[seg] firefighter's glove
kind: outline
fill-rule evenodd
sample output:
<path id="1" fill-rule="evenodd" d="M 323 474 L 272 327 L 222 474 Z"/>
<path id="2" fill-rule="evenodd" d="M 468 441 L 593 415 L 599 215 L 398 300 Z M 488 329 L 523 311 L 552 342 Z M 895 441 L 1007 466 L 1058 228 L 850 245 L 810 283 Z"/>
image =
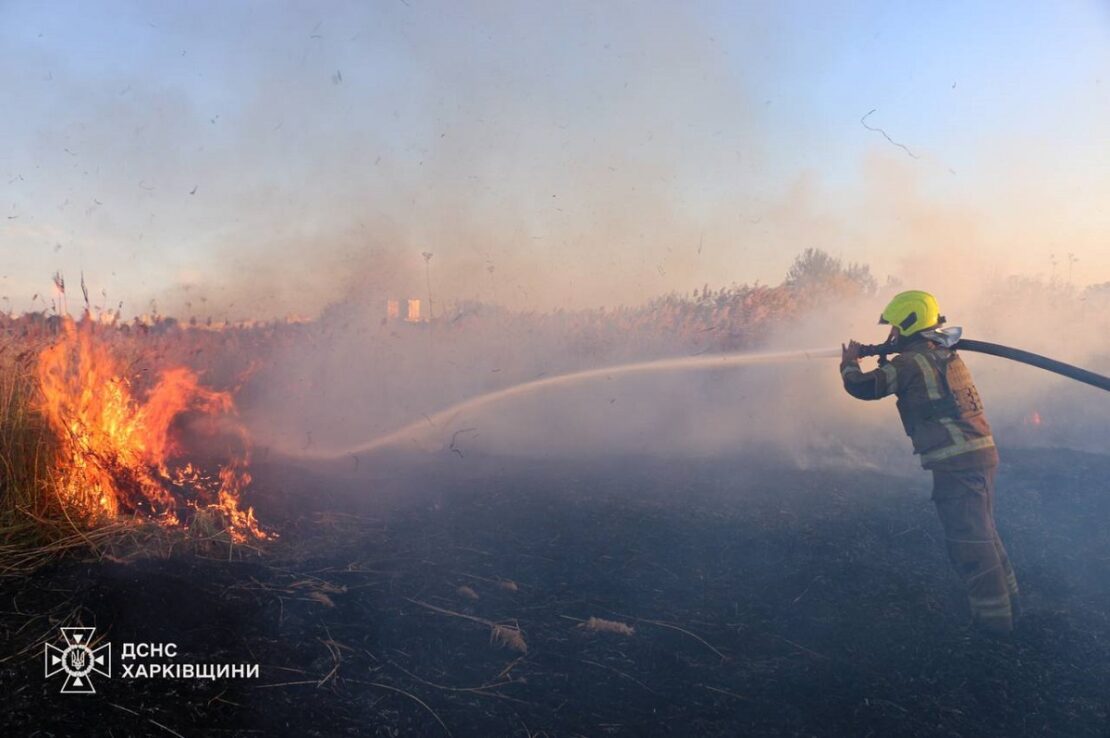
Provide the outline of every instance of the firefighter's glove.
<path id="1" fill-rule="evenodd" d="M 852 363 L 858 363 L 859 359 L 860 345 L 856 340 L 850 340 L 847 345 L 842 344 L 842 354 L 841 365 Z"/>

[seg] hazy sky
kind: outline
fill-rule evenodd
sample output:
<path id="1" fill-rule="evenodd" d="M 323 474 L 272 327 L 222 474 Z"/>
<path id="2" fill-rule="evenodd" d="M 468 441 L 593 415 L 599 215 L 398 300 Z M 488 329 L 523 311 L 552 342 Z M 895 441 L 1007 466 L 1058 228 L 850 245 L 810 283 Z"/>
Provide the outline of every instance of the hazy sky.
<path id="1" fill-rule="evenodd" d="M 1110 11 L 1105 3 L 723 3 L 435 2 L 16 2 L 0 0 L 0 275 L 0 292 L 22 310 L 59 269 L 74 286 L 82 270 L 96 301 L 125 301 L 125 313 L 143 312 L 153 298 L 164 311 L 237 318 L 311 312 L 351 294 L 424 293 L 424 250 L 436 298 L 479 297 L 522 307 L 587 306 L 637 301 L 664 291 L 755 280 L 778 283 L 795 254 L 812 245 L 910 281 L 935 276 L 937 262 L 969 274 L 1033 273 L 1067 279 L 1069 252 L 1076 284 L 1110 281 Z"/>

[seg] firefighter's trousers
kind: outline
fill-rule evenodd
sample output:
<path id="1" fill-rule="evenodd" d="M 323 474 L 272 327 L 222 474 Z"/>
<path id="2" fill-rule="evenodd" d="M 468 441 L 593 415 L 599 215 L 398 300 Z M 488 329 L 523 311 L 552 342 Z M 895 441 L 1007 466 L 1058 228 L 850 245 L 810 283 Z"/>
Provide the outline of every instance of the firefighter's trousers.
<path id="1" fill-rule="evenodd" d="M 965 585 L 972 617 L 981 626 L 995 632 L 1009 632 L 1013 625 L 1012 598 L 1018 595 L 1017 582 L 1004 547 L 996 530 L 993 511 L 994 484 L 997 467 L 961 471 L 934 471 L 933 497 L 945 534 L 948 555 L 953 566 Z"/>

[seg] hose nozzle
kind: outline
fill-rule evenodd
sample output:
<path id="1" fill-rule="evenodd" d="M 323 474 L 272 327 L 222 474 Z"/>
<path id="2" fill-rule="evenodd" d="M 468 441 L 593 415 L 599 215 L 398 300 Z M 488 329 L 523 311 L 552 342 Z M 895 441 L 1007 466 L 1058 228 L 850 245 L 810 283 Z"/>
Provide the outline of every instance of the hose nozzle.
<path id="1" fill-rule="evenodd" d="M 897 353 L 895 346 L 895 342 L 893 339 L 881 344 L 861 344 L 859 348 L 859 357 L 882 356 L 893 353 Z"/>
<path id="2" fill-rule="evenodd" d="M 957 326 L 943 328 L 936 328 L 923 331 L 919 334 L 928 340 L 947 348 L 954 348 L 962 336 L 962 328 Z M 870 356 L 883 356 L 894 353 L 899 353 L 901 349 L 897 338 L 893 338 L 881 344 L 861 345 L 859 355 L 863 357 Z"/>

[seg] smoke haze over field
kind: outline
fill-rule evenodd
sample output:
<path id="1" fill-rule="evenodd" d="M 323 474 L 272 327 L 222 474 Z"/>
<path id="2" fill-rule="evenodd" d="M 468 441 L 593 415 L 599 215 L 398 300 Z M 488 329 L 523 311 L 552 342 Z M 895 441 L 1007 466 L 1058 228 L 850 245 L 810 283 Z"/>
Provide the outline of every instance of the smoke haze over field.
<path id="1" fill-rule="evenodd" d="M 515 314 L 475 305 L 433 326 L 380 322 L 370 307 L 347 304 L 322 321 L 309 342 L 299 342 L 275 358 L 255 380 L 245 406 L 260 443 L 296 454 L 336 453 L 342 463 L 387 452 L 349 453 L 365 443 L 417 421 L 417 427 L 388 449 L 458 454 L 487 453 L 561 457 L 624 454 L 711 456 L 758 448 L 804 466 L 873 466 L 909 472 L 917 467 L 891 401 L 860 404 L 842 391 L 835 359 L 822 358 L 719 369 L 696 369 L 647 375 L 597 376 L 581 383 L 549 387 L 444 416 L 436 414 L 460 402 L 528 382 L 580 371 L 668 357 L 697 357 L 725 350 L 778 351 L 829 348 L 848 336 L 877 343 L 887 334 L 874 317 L 895 288 L 884 288 L 874 295 L 850 288 L 838 293 L 819 281 L 811 286 L 827 296 L 809 307 L 796 305 L 786 286 L 742 300 L 683 298 L 677 304 L 712 306 L 704 324 L 679 318 L 668 304 L 622 313 L 588 312 L 551 315 Z M 963 283 L 951 282 L 953 300 L 941 292 L 942 308 L 967 335 L 1040 352 L 1105 373 L 1110 372 L 1110 292 L 1095 289 L 1083 293 L 1039 281 L 986 280 L 975 298 L 960 295 Z M 1099 391 L 1023 365 L 965 352 L 1003 446 L 1062 446 L 1099 451 L 1110 429 Z M 736 344 L 727 338 L 763 312 L 769 322 Z M 749 315 L 738 321 L 726 309 L 742 303 Z M 1093 315 L 1092 321 L 1076 322 L 1078 313 Z"/>
<path id="2" fill-rule="evenodd" d="M 60 268 L 74 284 L 83 270 L 96 301 L 140 314 L 154 301 L 163 313 L 233 319 L 318 314 L 330 303 L 361 294 L 425 295 L 424 251 L 428 251 L 434 300 L 479 299 L 521 309 L 633 304 L 672 290 L 759 280 L 775 284 L 799 250 L 814 245 L 907 282 L 934 284 L 940 276 L 1021 273 L 1083 285 L 1110 280 L 1104 236 L 1110 226 L 1110 144 L 1103 133 L 1110 110 L 1106 11 L 1096 3 L 1008 10 L 1003 19 L 990 5 L 892 11 L 881 2 L 815 10 L 811 4 L 674 4 L 508 3 L 466 8 L 452 3 L 195 3 L 184 6 L 135 2 L 38 4 L 8 1 L 0 6 L 0 71 L 7 80 L 0 160 L 0 252 L 6 258 L 0 290 L 14 309 L 28 309 Z M 1011 49 L 1037 49 L 1018 60 Z"/>

